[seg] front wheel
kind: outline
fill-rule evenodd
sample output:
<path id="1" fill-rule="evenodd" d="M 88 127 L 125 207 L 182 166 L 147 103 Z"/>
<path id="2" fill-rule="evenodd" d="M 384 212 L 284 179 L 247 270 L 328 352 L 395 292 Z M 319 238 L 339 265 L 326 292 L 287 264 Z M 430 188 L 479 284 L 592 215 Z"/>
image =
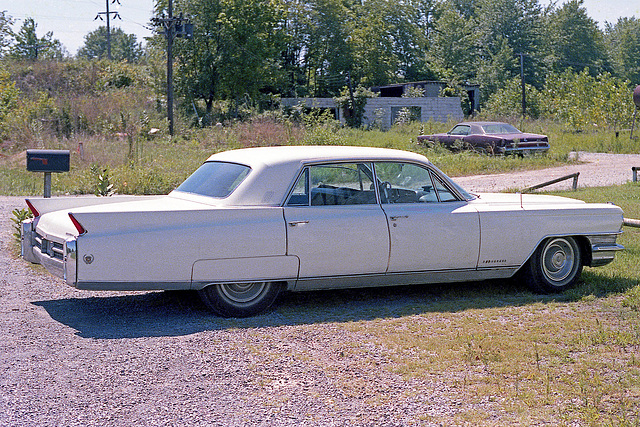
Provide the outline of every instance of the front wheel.
<path id="1" fill-rule="evenodd" d="M 282 283 L 276 282 L 253 282 L 249 283 L 213 284 L 198 291 L 201 298 L 210 310 L 223 317 L 237 317 L 239 318 L 252 316 L 262 312 L 269 308 L 276 300 L 283 287 Z"/>
<path id="2" fill-rule="evenodd" d="M 535 291 L 543 293 L 556 293 L 564 291 L 574 285 L 580 277 L 583 266 L 582 250 L 574 238 L 570 237 L 553 237 L 546 240 L 537 248 L 532 257 L 525 266 L 525 275 L 528 285 Z"/>

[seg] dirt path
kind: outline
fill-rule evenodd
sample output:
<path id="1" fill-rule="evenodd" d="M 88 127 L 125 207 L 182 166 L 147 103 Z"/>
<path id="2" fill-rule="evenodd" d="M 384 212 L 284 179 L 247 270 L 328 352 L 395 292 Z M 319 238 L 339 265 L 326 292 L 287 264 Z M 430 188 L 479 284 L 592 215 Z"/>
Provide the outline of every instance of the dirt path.
<path id="1" fill-rule="evenodd" d="M 609 154 L 580 152 L 576 154 L 578 160 L 584 163 L 547 169 L 489 175 L 482 175 L 459 177 L 453 179 L 464 188 L 470 191 L 481 192 L 497 192 L 509 189 L 520 189 L 574 173 L 579 172 L 578 187 L 593 187 L 622 184 L 632 180 L 632 172 L 631 168 L 635 166 L 640 167 L 640 154 Z M 553 185 L 546 188 L 555 190 L 571 188 L 572 180 L 568 180 Z"/>

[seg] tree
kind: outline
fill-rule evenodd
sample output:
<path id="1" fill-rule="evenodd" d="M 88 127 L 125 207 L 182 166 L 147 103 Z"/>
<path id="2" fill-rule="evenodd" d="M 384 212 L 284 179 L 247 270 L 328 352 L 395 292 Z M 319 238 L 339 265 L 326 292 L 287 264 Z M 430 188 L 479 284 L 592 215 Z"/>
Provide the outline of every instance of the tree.
<path id="1" fill-rule="evenodd" d="M 449 81 L 463 82 L 475 79 L 479 57 L 479 34 L 476 30 L 477 25 L 473 16 L 466 17 L 455 7 L 450 2 L 446 2 L 441 4 L 437 19 L 434 24 L 431 40 L 430 48 L 427 53 L 430 62 L 440 78 Z"/>
<path id="2" fill-rule="evenodd" d="M 542 56 L 541 48 L 542 40 L 542 10 L 537 0 L 477 0 L 476 20 L 480 32 L 479 39 L 481 47 L 480 55 L 479 80 L 485 89 L 484 95 L 488 96 L 513 77 L 520 75 L 520 67 L 516 55 L 523 54 L 530 58 L 538 58 Z M 525 82 L 541 88 L 543 82 L 543 67 L 541 62 L 534 60 L 527 60 L 524 65 Z"/>
<path id="3" fill-rule="evenodd" d="M 116 61 L 124 61 L 133 62 L 137 60 L 142 56 L 143 52 L 141 45 L 134 34 L 128 34 L 119 28 L 111 28 L 111 43 L 112 59 Z M 78 51 L 77 56 L 81 58 L 92 59 L 102 59 L 107 58 L 108 47 L 107 44 L 107 29 L 105 25 L 100 27 L 84 36 L 85 43 Z"/>
<path id="4" fill-rule="evenodd" d="M 420 31 L 417 20 L 421 17 L 421 9 L 410 2 L 390 2 L 386 0 L 368 0 L 356 8 L 356 27 L 353 33 L 353 43 L 355 47 L 353 66 L 356 70 L 362 84 L 370 86 L 394 83 L 405 78 L 418 75 L 424 70 L 424 50 L 426 42 L 426 34 Z"/>
<path id="5" fill-rule="evenodd" d="M 637 85 L 640 84 L 640 20 L 635 18 L 619 18 L 615 25 L 607 23 L 605 30 L 605 40 L 612 63 L 614 71 L 617 76 L 628 80 Z"/>
<path id="6" fill-rule="evenodd" d="M 20 30 L 15 36 L 15 42 L 10 49 L 10 55 L 15 58 L 24 59 L 61 59 L 65 56 L 66 51 L 59 40 L 53 38 L 53 32 L 47 32 L 44 37 L 40 38 L 37 36 L 36 29 L 37 25 L 33 18 L 26 18 Z"/>
<path id="7" fill-rule="evenodd" d="M 553 70 L 560 72 L 568 68 L 572 68 L 577 71 L 589 68 L 594 75 L 609 69 L 606 59 L 603 35 L 596 22 L 587 15 L 586 9 L 582 5 L 584 0 L 569 0 L 557 9 L 552 9 L 546 19 L 546 27 L 548 31 L 547 44 L 548 53 L 547 60 Z"/>
<path id="8" fill-rule="evenodd" d="M 348 74 L 352 70 L 354 62 L 354 45 L 353 34 L 355 26 L 355 6 L 353 2 L 338 0 L 313 0 L 308 3 L 306 26 L 306 38 L 304 59 L 309 78 L 308 83 L 313 95 L 325 97 L 337 95 L 346 83 Z"/>
<path id="9" fill-rule="evenodd" d="M 8 48 L 11 44 L 13 42 L 14 34 L 11 27 L 14 21 L 11 16 L 7 15 L 6 11 L 0 11 L 0 56 L 2 56 L 6 48 Z"/>
<path id="10" fill-rule="evenodd" d="M 174 40 L 175 78 L 176 92 L 188 101 L 198 99 L 205 101 L 207 112 L 211 112 L 215 100 L 224 99 L 234 99 L 238 101 L 247 97 L 254 98 L 272 81 L 279 70 L 278 56 L 282 49 L 282 29 L 280 25 L 284 19 L 284 11 L 280 2 L 273 0 L 183 0 L 175 2 L 174 9 L 190 16 L 194 26 L 194 36 L 192 40 L 178 39 Z M 167 5 L 160 3 L 156 13 L 161 14 Z"/>

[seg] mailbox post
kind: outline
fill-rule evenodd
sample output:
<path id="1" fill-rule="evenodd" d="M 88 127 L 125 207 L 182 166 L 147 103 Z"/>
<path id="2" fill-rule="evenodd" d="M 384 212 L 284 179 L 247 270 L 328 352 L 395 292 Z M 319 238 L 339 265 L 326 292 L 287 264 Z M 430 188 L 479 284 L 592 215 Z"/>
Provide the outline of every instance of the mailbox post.
<path id="1" fill-rule="evenodd" d="M 70 154 L 69 150 L 49 150 L 31 149 L 27 151 L 27 170 L 33 172 L 44 172 L 44 198 L 51 198 L 51 174 L 54 173 L 68 172 L 70 169 Z"/>

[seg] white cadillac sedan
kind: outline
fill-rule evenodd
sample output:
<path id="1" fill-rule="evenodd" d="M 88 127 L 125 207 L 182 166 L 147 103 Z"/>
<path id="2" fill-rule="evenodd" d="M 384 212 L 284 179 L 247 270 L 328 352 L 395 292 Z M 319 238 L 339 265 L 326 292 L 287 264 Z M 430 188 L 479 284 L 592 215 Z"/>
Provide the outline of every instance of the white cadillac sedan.
<path id="1" fill-rule="evenodd" d="M 224 317 L 248 317 L 269 308 L 283 290 L 296 291 L 404 284 L 469 281 L 512 277 L 518 273 L 536 292 L 560 292 L 576 283 L 584 266 L 607 265 L 623 247 L 616 243 L 623 221 L 622 209 L 612 204 L 590 204 L 562 197 L 521 194 L 469 194 L 422 156 L 411 152 L 375 148 L 331 146 L 249 148 L 216 153 L 169 195 L 53 198 L 31 198 L 26 201 L 35 217 L 22 223 L 22 254 L 25 260 L 44 265 L 49 271 L 80 290 L 197 290 L 210 310 Z"/>

